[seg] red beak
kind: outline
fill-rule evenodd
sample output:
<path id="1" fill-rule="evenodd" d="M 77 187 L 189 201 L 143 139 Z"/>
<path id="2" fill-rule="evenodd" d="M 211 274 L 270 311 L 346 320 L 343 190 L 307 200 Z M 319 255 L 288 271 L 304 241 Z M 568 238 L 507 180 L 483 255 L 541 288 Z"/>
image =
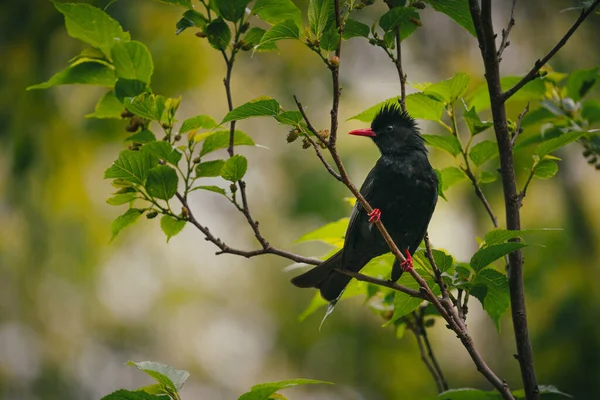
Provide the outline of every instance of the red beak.
<path id="1" fill-rule="evenodd" d="M 376 134 L 373 130 L 369 129 L 359 129 L 351 131 L 348 133 L 352 135 L 363 136 L 374 137 L 377 135 Z"/>

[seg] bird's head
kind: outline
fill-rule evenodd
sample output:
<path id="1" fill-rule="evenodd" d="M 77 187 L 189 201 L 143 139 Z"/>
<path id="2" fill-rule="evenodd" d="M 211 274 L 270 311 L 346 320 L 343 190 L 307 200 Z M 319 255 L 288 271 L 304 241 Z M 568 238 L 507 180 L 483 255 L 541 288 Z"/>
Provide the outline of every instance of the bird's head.
<path id="1" fill-rule="evenodd" d="M 377 114 L 373 120 L 370 129 L 358 129 L 350 132 L 348 134 L 371 137 L 383 155 L 384 154 L 397 154 L 416 150 L 426 152 L 424 141 L 421 135 L 415 121 L 407 112 L 403 112 L 398 104 L 385 104 Z"/>

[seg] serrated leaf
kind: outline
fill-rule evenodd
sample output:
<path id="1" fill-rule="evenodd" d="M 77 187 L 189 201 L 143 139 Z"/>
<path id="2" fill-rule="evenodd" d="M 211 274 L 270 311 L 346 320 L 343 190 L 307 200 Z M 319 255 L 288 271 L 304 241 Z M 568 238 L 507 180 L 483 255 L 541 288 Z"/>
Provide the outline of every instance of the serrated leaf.
<path id="1" fill-rule="evenodd" d="M 577 70 L 570 74 L 567 80 L 566 86 L 567 96 L 577 102 L 583 98 L 596 84 L 600 78 L 597 67 L 585 70 Z"/>
<path id="2" fill-rule="evenodd" d="M 465 73 L 458 73 L 446 80 L 438 82 L 428 86 L 423 92 L 426 95 L 435 99 L 436 100 L 446 104 L 452 103 L 465 94 L 471 78 Z"/>
<path id="3" fill-rule="evenodd" d="M 477 167 L 488 161 L 494 158 L 498 157 L 499 153 L 498 149 L 498 145 L 494 142 L 487 140 L 485 140 L 472 147 L 469 153 L 469 157 Z"/>
<path id="4" fill-rule="evenodd" d="M 406 96 L 406 107 L 408 112 L 413 118 L 437 121 L 441 120 L 442 114 L 444 107 L 443 103 L 435 100 L 421 93 L 414 93 Z M 398 97 L 393 97 L 383 102 L 379 103 L 360 113 L 354 116 L 349 118 L 349 120 L 354 119 L 365 122 L 371 122 L 375 116 L 384 105 L 393 104 L 398 104 Z"/>
<path id="5" fill-rule="evenodd" d="M 164 215 L 160 221 L 160 225 L 162 230 L 165 234 L 167 238 L 167 242 L 174 236 L 178 234 L 184 228 L 186 224 L 185 220 L 178 219 L 168 215 Z"/>
<path id="6" fill-rule="evenodd" d="M 509 243 L 492 244 L 479 249 L 472 257 L 470 261 L 470 265 L 475 271 L 479 271 L 490 264 L 506 255 L 529 245 L 521 242 L 507 242 Z"/>
<path id="7" fill-rule="evenodd" d="M 256 15 L 261 19 L 272 25 L 278 24 L 287 20 L 292 20 L 298 27 L 302 26 L 302 18 L 300 9 L 290 0 L 257 0 L 252 9 L 252 14 Z"/>
<path id="8" fill-rule="evenodd" d="M 129 203 L 139 197 L 137 192 L 128 192 L 126 193 L 118 193 L 109 198 L 108 198 L 106 202 L 110 205 L 111 205 L 115 206 L 124 204 Z"/>
<path id="9" fill-rule="evenodd" d="M 413 297 L 402 292 L 396 291 L 394 294 L 394 312 L 392 317 L 384 326 L 390 325 L 400 318 L 410 313 L 418 308 L 422 304 L 424 300 L 420 298 Z M 415 290 L 419 290 L 419 284 L 408 274 L 403 274 L 398 282 L 399 284 Z M 432 282 L 428 281 L 428 285 Z"/>
<path id="10" fill-rule="evenodd" d="M 192 117 L 185 120 L 184 121 L 179 131 L 180 135 L 194 130 L 201 129 L 213 129 L 218 126 L 215 120 L 211 117 L 207 115 L 199 115 Z"/>
<path id="11" fill-rule="evenodd" d="M 472 107 L 463 113 L 463 118 L 464 118 L 471 135 L 473 136 L 478 134 L 486 130 L 493 125 L 493 121 L 482 121 L 478 115 L 475 107 Z"/>
<path id="12" fill-rule="evenodd" d="M 138 209 L 134 208 L 130 208 L 123 214 L 115 219 L 111 224 L 111 241 L 126 227 L 136 222 L 142 214 L 143 210 Z"/>
<path id="13" fill-rule="evenodd" d="M 467 179 L 466 175 L 461 169 L 457 167 L 451 166 L 452 167 L 447 167 L 441 170 L 442 181 L 442 185 L 443 191 L 447 190 L 452 186 L 458 183 Z"/>
<path id="14" fill-rule="evenodd" d="M 152 141 L 145 144 L 141 147 L 141 152 L 146 152 L 154 156 L 170 163 L 174 165 L 177 165 L 183 155 L 177 150 L 172 147 L 171 144 L 165 141 Z"/>
<path id="15" fill-rule="evenodd" d="M 40 89 L 45 89 L 59 85 L 76 84 L 85 84 L 111 87 L 115 84 L 116 78 L 113 70 L 108 67 L 103 63 L 93 61 L 88 62 L 84 62 L 74 65 L 68 67 L 64 70 L 53 75 L 48 81 L 27 87 L 27 90 Z"/>
<path id="16" fill-rule="evenodd" d="M 581 116 L 591 125 L 600 121 L 600 102 L 596 100 L 588 100 L 583 102 L 581 110 Z"/>
<path id="17" fill-rule="evenodd" d="M 308 7 L 308 16 L 309 26 L 316 39 L 319 40 L 324 32 L 331 26 L 335 18 L 333 0 L 310 0 Z"/>
<path id="18" fill-rule="evenodd" d="M 206 137 L 199 155 L 201 157 L 214 151 L 224 148 L 228 147 L 230 138 L 230 132 L 224 130 L 215 132 Z M 251 137 L 241 131 L 235 130 L 234 137 L 234 145 L 236 146 L 245 145 L 254 146 L 255 144 Z"/>
<path id="19" fill-rule="evenodd" d="M 369 36 L 370 30 L 369 26 L 365 24 L 355 20 L 351 18 L 348 18 L 344 27 L 342 38 L 346 40 L 350 39 L 354 37 L 361 37 L 368 38 Z"/>
<path id="20" fill-rule="evenodd" d="M 438 268 L 442 273 L 446 272 L 451 269 L 454 263 L 454 258 L 450 255 L 443 251 L 435 249 L 432 249 L 432 254 L 435 262 Z"/>
<path id="21" fill-rule="evenodd" d="M 274 118 L 279 122 L 282 124 L 296 126 L 302 123 L 304 119 L 300 111 L 285 111 L 280 114 L 275 116 Z"/>
<path id="22" fill-rule="evenodd" d="M 61 3 L 55 2 L 54 5 L 56 9 L 64 15 L 67 31 L 71 37 L 81 40 L 102 51 L 107 57 L 111 58 L 111 49 L 117 41 L 127 42 L 131 39 L 129 33 L 124 32 L 120 24 L 106 13 L 100 9 L 84 3 Z"/>
<path id="23" fill-rule="evenodd" d="M 543 396 L 546 395 L 555 395 L 567 398 L 574 398 L 574 396 L 561 391 L 552 385 L 538 385 L 538 389 L 542 399 L 553 399 L 556 397 L 550 396 Z M 524 389 L 513 391 L 513 395 L 519 400 L 525 400 L 526 397 Z"/>
<path id="24" fill-rule="evenodd" d="M 190 192 L 197 190 L 204 190 L 213 192 L 221 194 L 225 196 L 226 196 L 226 192 L 225 189 L 223 189 L 217 186 L 211 185 L 206 185 L 204 186 L 197 186 L 191 189 Z"/>
<path id="25" fill-rule="evenodd" d="M 218 10 L 220 15 L 225 19 L 232 22 L 237 22 L 244 16 L 246 7 L 251 0 L 215 0 L 215 5 Z"/>
<path id="26" fill-rule="evenodd" d="M 309 384 L 332 384 L 332 383 L 323 381 L 308 379 L 292 379 L 283 381 L 259 384 L 252 387 L 250 391 L 241 395 L 238 400 L 268 400 L 274 394 L 280 390 L 291 387 Z"/>
<path id="27" fill-rule="evenodd" d="M 96 105 L 93 113 L 85 115 L 86 118 L 99 118 L 97 119 L 114 118 L 120 119 L 123 117 L 121 115 L 125 108 L 121 102 L 115 96 L 113 91 L 109 91 L 104 95 Z"/>
<path id="28" fill-rule="evenodd" d="M 435 135 L 431 135 L 423 134 L 422 136 L 425 140 L 427 144 L 431 146 L 445 151 L 454 156 L 456 156 L 461 153 L 461 144 L 455 136 L 445 135 L 447 136 Z"/>
<path id="29" fill-rule="evenodd" d="M 124 104 L 128 111 L 139 116 L 150 120 L 161 121 L 162 116 L 165 109 L 165 104 L 166 100 L 163 96 L 145 92 L 133 97 L 128 97 L 124 99 Z"/>
<path id="30" fill-rule="evenodd" d="M 547 159 L 543 159 L 535 166 L 534 171 L 534 177 L 541 179 L 548 179 L 554 176 L 558 171 L 558 164 L 553 160 Z"/>
<path id="31" fill-rule="evenodd" d="M 218 50 L 225 50 L 229 44 L 231 39 L 231 32 L 229 27 L 226 22 L 219 18 L 211 22 L 206 26 L 205 31 L 209 42 L 212 47 Z"/>
<path id="32" fill-rule="evenodd" d="M 148 171 L 158 162 L 157 158 L 152 155 L 138 151 L 124 150 L 119 154 L 119 158 L 114 162 L 112 166 L 107 169 L 104 176 L 107 179 L 121 179 L 136 184 L 143 185 L 145 182 L 148 175 Z"/>
<path id="33" fill-rule="evenodd" d="M 151 131 L 147 130 L 142 130 L 126 138 L 124 141 L 130 141 L 136 143 L 146 143 L 156 141 L 156 137 L 155 136 Z"/>
<path id="34" fill-rule="evenodd" d="M 344 236 L 348 226 L 349 218 L 343 218 L 335 222 L 329 223 L 313 231 L 306 233 L 296 240 L 296 243 L 311 241 L 321 241 L 341 248 L 343 246 Z"/>
<path id="35" fill-rule="evenodd" d="M 495 323 L 498 332 L 500 332 L 500 320 L 502 316 L 508 309 L 510 301 L 508 278 L 503 274 L 493 269 L 487 268 L 478 272 L 472 283 L 471 294 L 480 300 L 485 310 Z"/>
<path id="36" fill-rule="evenodd" d="M 204 15 L 194 10 L 187 10 L 183 15 L 181 19 L 176 23 L 176 35 L 178 35 L 188 28 L 193 27 L 205 28 L 208 21 Z"/>
<path id="37" fill-rule="evenodd" d="M 248 165 L 248 161 L 244 156 L 240 155 L 234 155 L 226 160 L 224 164 L 221 169 L 221 176 L 225 179 L 232 182 L 236 182 L 243 178 L 247 170 Z"/>
<path id="38" fill-rule="evenodd" d="M 115 95 L 119 101 L 124 102 L 126 98 L 132 98 L 137 96 L 147 91 L 149 86 L 144 82 L 137 80 L 131 80 L 123 78 L 118 78 L 115 84 L 114 91 Z"/>
<path id="39" fill-rule="evenodd" d="M 424 0 L 431 5 L 434 10 L 444 13 L 456 22 L 472 35 L 476 36 L 474 25 L 471 17 L 468 0 L 454 0 L 450 1 L 446 0 Z"/>
<path id="40" fill-rule="evenodd" d="M 196 177 L 214 177 L 221 176 L 221 171 L 226 161 L 220 160 L 213 160 L 215 161 L 210 161 L 199 163 L 195 168 L 196 173 Z"/>
<path id="41" fill-rule="evenodd" d="M 149 170 L 145 187 L 149 195 L 155 198 L 166 200 L 171 199 L 177 191 L 178 181 L 178 176 L 176 171 L 171 167 L 164 165 L 159 165 Z"/>
<path id="42" fill-rule="evenodd" d="M 131 391 L 122 389 L 111 393 L 108 395 L 103 397 L 101 400 L 164 400 L 164 396 L 161 396 L 150 394 L 142 390 Z"/>
<path id="43" fill-rule="evenodd" d="M 136 41 L 130 41 L 128 42 L 116 42 L 112 48 L 111 53 L 115 70 L 116 76 L 120 78 L 134 79 L 149 83 L 153 72 L 153 64 L 152 57 L 148 49 L 143 43 Z"/>
<path id="44" fill-rule="evenodd" d="M 419 20 L 420 16 L 414 7 L 394 7 L 381 16 L 379 23 L 380 27 L 387 33 L 390 33 L 394 39 L 395 37 L 395 29 L 399 27 L 401 40 L 405 40 L 407 38 L 419 27 L 411 21 L 414 20 Z"/>
<path id="45" fill-rule="evenodd" d="M 134 366 L 140 370 L 145 372 L 156 380 L 157 382 L 175 392 L 178 392 L 183 386 L 189 375 L 188 371 L 176 369 L 168 365 L 150 361 L 146 361 L 138 362 L 128 361 L 127 365 Z"/>
<path id="46" fill-rule="evenodd" d="M 485 391 L 477 389 L 465 388 L 461 388 L 459 389 L 451 389 L 444 392 L 434 397 L 429 398 L 429 400 L 502 400 L 502 396 L 497 392 L 489 391 Z"/>
<path id="47" fill-rule="evenodd" d="M 434 169 L 438 182 L 438 186 L 437 190 L 438 192 L 438 196 L 442 198 L 446 201 L 447 201 L 447 199 L 444 192 L 444 186 L 443 177 L 441 171 L 437 169 Z"/>
<path id="48" fill-rule="evenodd" d="M 487 246 L 488 245 L 504 242 L 510 239 L 521 237 L 525 234 L 532 233 L 538 233 L 540 232 L 555 231 L 559 229 L 554 229 L 546 228 L 544 229 L 534 229 L 516 230 L 494 229 L 488 232 L 484 237 L 484 240 Z"/>
<path id="49" fill-rule="evenodd" d="M 517 101 L 524 102 L 535 101 L 543 99 L 546 92 L 546 87 L 544 82 L 540 79 L 534 79 L 525 85 L 517 92 L 509 98 L 508 103 Z M 484 84 L 473 91 L 469 97 L 469 108 L 475 107 L 480 112 L 489 109 L 490 105 L 490 99 L 487 84 Z M 509 76 L 501 78 L 501 87 L 503 91 L 505 91 L 511 88 L 521 80 L 521 77 L 515 76 Z"/>
<path id="50" fill-rule="evenodd" d="M 542 158 L 547 155 L 557 150 L 578 139 L 583 136 L 586 132 L 576 131 L 573 131 L 564 133 L 557 137 L 549 140 L 541 144 L 536 148 L 535 153 L 538 157 Z"/>
<path id="51" fill-rule="evenodd" d="M 257 47 L 257 51 L 265 47 L 271 47 L 278 41 L 288 39 L 299 39 L 299 29 L 295 22 L 291 20 L 286 20 L 274 26 L 270 29 L 262 36 L 260 41 Z"/>
<path id="52" fill-rule="evenodd" d="M 223 124 L 235 120 L 240 120 L 252 117 L 265 116 L 274 116 L 279 114 L 280 110 L 280 106 L 277 100 L 266 98 L 268 99 L 260 98 L 246 103 L 234 109 L 228 113 L 226 115 L 220 123 Z"/>

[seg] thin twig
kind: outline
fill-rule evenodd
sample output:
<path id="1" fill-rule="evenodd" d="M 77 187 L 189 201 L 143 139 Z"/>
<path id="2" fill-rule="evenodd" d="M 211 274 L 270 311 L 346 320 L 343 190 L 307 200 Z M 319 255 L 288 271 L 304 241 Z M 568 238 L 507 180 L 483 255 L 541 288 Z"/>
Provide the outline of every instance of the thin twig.
<path id="1" fill-rule="evenodd" d="M 438 384 L 438 391 L 445 391 L 449 389 L 447 381 L 439 364 L 435 356 L 430 342 L 428 336 L 424 321 L 424 310 L 422 307 L 418 315 L 418 324 L 421 329 L 421 334 L 428 356 L 431 361 L 435 371 L 439 379 L 435 381 Z M 441 385 L 442 390 L 439 389 Z"/>
<path id="2" fill-rule="evenodd" d="M 420 298 L 425 300 L 429 300 L 428 296 L 420 291 L 412 289 L 394 282 L 387 280 L 380 279 L 345 269 L 338 268 L 334 270 L 342 274 L 353 278 L 360 281 L 366 282 L 385 287 L 407 294 L 413 297 Z"/>
<path id="3" fill-rule="evenodd" d="M 434 272 L 436 281 L 441 290 L 442 295 L 444 299 L 449 299 L 449 294 L 445 284 L 444 284 L 441 272 L 438 267 L 433 256 L 431 245 L 429 239 L 428 233 L 426 233 L 424 239 L 425 244 L 426 246 L 426 250 L 425 254 L 431 265 Z"/>
<path id="4" fill-rule="evenodd" d="M 341 94 L 341 90 L 339 82 L 339 73 L 343 31 L 344 27 L 341 20 L 341 13 L 340 0 L 334 0 L 335 21 L 339 36 L 337 47 L 335 51 L 336 62 L 329 62 L 329 66 L 332 76 L 332 90 L 333 96 L 332 107 L 330 113 L 331 118 L 330 123 L 331 127 L 330 131 L 329 146 L 330 148 L 335 149 L 336 145 L 338 125 L 338 120 L 339 102 Z"/>
<path id="5" fill-rule="evenodd" d="M 400 31 L 399 26 L 396 30 L 396 52 L 397 54 L 394 63 L 396 67 L 399 76 L 401 92 L 400 103 L 402 111 L 406 113 L 406 80 L 407 76 L 404 73 L 402 63 L 401 42 Z"/>
<path id="6" fill-rule="evenodd" d="M 506 101 L 527 83 L 539 76 L 539 70 L 561 49 L 586 18 L 590 15 L 595 8 L 600 2 L 600 0 L 597 0 L 587 8 L 582 11 L 579 17 L 566 33 L 558 42 L 542 59 L 538 59 L 530 71 L 516 84 L 510 89 L 505 92 L 501 95 L 502 101 Z"/>
<path id="7" fill-rule="evenodd" d="M 513 0 L 511 8 L 510 18 L 508 23 L 507 28 L 502 30 L 502 39 L 499 47 L 497 53 L 498 62 L 500 63 L 502 59 L 502 55 L 504 51 L 509 45 L 510 43 L 508 39 L 510 32 L 515 24 L 514 13 L 517 0 Z"/>
<path id="8" fill-rule="evenodd" d="M 307 139 L 314 149 L 317 156 L 330 174 L 337 180 L 341 182 L 342 178 L 341 177 L 325 159 L 319 146 L 308 134 L 304 137 Z"/>
<path id="9" fill-rule="evenodd" d="M 436 371 L 432 362 L 426 351 L 425 347 L 423 343 L 425 329 L 422 325 L 422 320 L 417 314 L 417 312 L 412 312 L 415 321 L 418 326 L 414 326 L 407 320 L 407 325 L 414 335 L 420 352 L 421 359 L 426 366 L 430 373 L 434 379 L 439 394 L 445 390 L 442 381 L 440 377 Z"/>
<path id="10" fill-rule="evenodd" d="M 521 126 L 523 117 L 529 112 L 529 109 L 530 103 L 528 102 L 524 110 L 520 113 L 518 117 L 517 122 L 515 129 L 515 132 L 511 140 L 511 147 L 514 147 L 517 138 L 521 132 Z"/>
<path id="11" fill-rule="evenodd" d="M 314 134 L 321 142 L 327 146 L 328 142 L 322 137 L 314 127 L 310 121 L 302 105 L 298 99 L 296 95 L 293 96 L 293 97 L 298 109 L 302 115 L 305 121 L 310 132 Z"/>

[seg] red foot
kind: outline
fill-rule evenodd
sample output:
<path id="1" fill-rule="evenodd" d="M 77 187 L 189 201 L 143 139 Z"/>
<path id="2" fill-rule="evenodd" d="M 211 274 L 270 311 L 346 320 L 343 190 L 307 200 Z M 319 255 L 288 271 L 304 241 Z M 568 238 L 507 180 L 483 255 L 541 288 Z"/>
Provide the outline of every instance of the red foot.
<path id="1" fill-rule="evenodd" d="M 368 214 L 370 223 L 374 223 L 378 221 L 380 221 L 381 213 L 381 212 L 378 208 L 374 208 L 372 212 Z"/>
<path id="2" fill-rule="evenodd" d="M 404 272 L 405 271 L 411 270 L 413 267 L 413 259 L 408 249 L 405 252 L 406 256 L 406 260 L 400 264 L 400 265 Z"/>

